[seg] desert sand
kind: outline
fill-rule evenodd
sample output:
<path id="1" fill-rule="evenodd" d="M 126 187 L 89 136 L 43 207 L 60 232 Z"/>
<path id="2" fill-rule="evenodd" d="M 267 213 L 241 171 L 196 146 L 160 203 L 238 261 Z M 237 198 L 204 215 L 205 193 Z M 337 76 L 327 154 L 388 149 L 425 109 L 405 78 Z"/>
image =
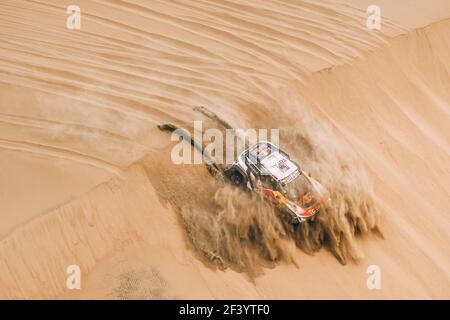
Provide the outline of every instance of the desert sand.
<path id="1" fill-rule="evenodd" d="M 73 1 L 57 0 L 9 0 L 0 2 L 0 298 L 7 299 L 336 299 L 450 299 L 450 169 L 449 165 L 450 145 L 450 1 L 379 1 L 383 20 L 380 31 L 366 29 L 366 8 L 372 1 L 358 0 L 326 1 L 299 0 L 213 1 L 76 0 L 81 10 L 81 30 L 66 29 L 67 7 Z M 268 227 L 263 234 L 263 248 L 275 248 L 274 259 L 264 259 L 256 246 L 244 250 L 218 237 L 220 250 L 205 242 L 200 233 L 220 207 L 236 221 L 255 216 L 247 202 L 234 204 L 240 196 L 220 185 L 202 166 L 173 164 L 169 156 L 173 145 L 168 134 L 158 130 L 157 125 L 166 122 L 189 126 L 200 117 L 191 107 L 204 105 L 237 128 L 274 127 L 281 128 L 280 142 L 320 180 L 342 192 L 336 202 L 348 206 L 367 227 L 363 235 L 356 237 L 348 230 L 346 264 L 342 266 L 331 250 L 305 250 Z M 83 274 L 81 290 L 66 289 L 67 265 L 79 265 Z M 366 283 L 369 265 L 379 265 L 382 276 L 381 290 L 368 290 Z M 362 193 L 370 195 L 370 215 L 356 207 L 367 202 Z M 231 257 L 204 255 L 205 251 L 230 253 Z M 379 227 L 384 237 L 370 231 L 373 225 Z M 205 233 L 209 236 L 221 227 L 216 225 Z M 339 215 L 331 221 L 343 221 Z"/>

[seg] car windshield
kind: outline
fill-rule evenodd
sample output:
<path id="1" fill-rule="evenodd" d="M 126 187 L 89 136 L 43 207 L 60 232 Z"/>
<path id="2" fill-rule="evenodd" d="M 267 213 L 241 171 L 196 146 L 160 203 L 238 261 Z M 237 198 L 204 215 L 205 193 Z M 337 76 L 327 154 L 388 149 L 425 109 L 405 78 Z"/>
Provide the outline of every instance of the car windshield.
<path id="1" fill-rule="evenodd" d="M 283 186 L 283 190 L 284 190 L 288 199 L 292 201 L 297 201 L 301 199 L 307 193 L 312 191 L 312 186 L 308 179 L 302 174 L 299 174 L 295 179 Z"/>

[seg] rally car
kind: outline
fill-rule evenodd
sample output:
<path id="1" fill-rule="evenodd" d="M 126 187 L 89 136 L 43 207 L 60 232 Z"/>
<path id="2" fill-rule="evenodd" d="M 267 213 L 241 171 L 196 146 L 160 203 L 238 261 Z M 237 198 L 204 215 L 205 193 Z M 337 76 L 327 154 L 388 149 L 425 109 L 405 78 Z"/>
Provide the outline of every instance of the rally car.
<path id="1" fill-rule="evenodd" d="M 264 198 L 276 206 L 284 215 L 290 223 L 297 224 L 314 218 L 324 207 L 328 200 L 328 193 L 321 184 L 300 168 L 298 164 L 291 160 L 289 156 L 275 145 L 267 141 L 263 141 L 255 144 L 241 153 L 233 164 L 224 171 L 225 177 L 227 177 L 232 184 L 254 192 L 260 193 Z"/>

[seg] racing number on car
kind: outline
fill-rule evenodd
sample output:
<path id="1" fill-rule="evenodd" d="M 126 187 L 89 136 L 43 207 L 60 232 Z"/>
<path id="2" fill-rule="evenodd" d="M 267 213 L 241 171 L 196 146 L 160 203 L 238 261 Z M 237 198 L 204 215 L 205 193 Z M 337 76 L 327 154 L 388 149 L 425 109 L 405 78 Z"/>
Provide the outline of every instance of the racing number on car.
<path id="1" fill-rule="evenodd" d="M 286 159 L 282 159 L 280 160 L 271 167 L 275 167 L 273 168 L 277 167 L 281 172 L 287 172 L 290 168 L 286 163 Z"/>

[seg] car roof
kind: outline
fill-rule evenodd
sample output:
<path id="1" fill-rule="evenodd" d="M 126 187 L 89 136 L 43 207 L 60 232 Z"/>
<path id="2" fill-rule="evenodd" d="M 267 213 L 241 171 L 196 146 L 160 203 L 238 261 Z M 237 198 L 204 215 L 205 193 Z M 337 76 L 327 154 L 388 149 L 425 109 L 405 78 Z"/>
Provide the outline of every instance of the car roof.
<path id="1" fill-rule="evenodd" d="M 279 149 L 277 146 L 267 141 L 261 141 L 249 148 L 247 153 L 249 158 L 255 159 L 259 158 L 259 160 L 261 160 L 272 152 L 274 151 L 278 151 Z"/>
<path id="2" fill-rule="evenodd" d="M 277 180 L 281 180 L 285 179 L 295 173 L 299 171 L 299 169 L 297 165 L 289 159 L 290 158 L 275 145 L 267 141 L 263 141 L 258 143 L 250 148 L 246 154 L 250 162 L 252 162 L 258 169 L 262 175 L 270 175 L 274 176 Z"/>

